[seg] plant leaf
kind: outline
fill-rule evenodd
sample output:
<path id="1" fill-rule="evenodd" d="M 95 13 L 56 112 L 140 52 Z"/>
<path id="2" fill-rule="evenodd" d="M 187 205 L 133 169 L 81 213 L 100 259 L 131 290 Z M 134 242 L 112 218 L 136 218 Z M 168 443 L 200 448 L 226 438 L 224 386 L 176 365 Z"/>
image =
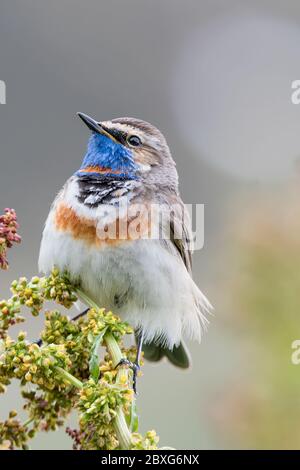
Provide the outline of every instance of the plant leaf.
<path id="1" fill-rule="evenodd" d="M 91 377 L 93 378 L 95 382 L 97 382 L 99 378 L 100 373 L 99 364 L 98 349 L 106 332 L 106 328 L 101 331 L 102 332 L 95 337 L 94 336 L 93 343 L 91 349 L 91 354 L 89 362 L 89 369 Z"/>
<path id="2" fill-rule="evenodd" d="M 136 400 L 133 400 L 130 410 L 130 414 L 126 416 L 127 425 L 129 426 L 131 432 L 137 432 L 138 430 L 139 421 L 137 413 Z"/>

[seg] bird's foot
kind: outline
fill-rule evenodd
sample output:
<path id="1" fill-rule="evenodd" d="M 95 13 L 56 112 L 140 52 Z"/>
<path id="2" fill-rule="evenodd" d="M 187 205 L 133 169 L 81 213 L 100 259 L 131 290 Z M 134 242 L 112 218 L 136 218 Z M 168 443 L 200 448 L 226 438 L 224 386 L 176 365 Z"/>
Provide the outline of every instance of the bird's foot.
<path id="1" fill-rule="evenodd" d="M 123 366 L 121 365 L 126 365 L 132 370 L 133 376 L 132 380 L 134 393 L 137 394 L 137 379 L 138 373 L 140 370 L 140 365 L 136 362 L 132 362 L 130 361 L 126 358 L 122 358 L 116 367 Z"/>

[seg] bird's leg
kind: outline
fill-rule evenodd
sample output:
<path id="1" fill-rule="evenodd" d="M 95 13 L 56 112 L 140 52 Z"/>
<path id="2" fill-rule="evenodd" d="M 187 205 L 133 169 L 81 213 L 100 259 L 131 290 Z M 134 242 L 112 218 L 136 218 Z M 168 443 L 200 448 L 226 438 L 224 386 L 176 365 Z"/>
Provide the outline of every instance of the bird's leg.
<path id="1" fill-rule="evenodd" d="M 137 344 L 137 352 L 136 356 L 135 363 L 140 366 L 140 361 L 142 350 L 144 336 L 144 332 L 145 331 L 141 330 L 138 335 Z"/>
<path id="2" fill-rule="evenodd" d="M 142 349 L 144 334 L 143 330 L 139 330 L 141 331 L 137 334 L 137 350 L 136 357 L 134 362 L 132 362 L 125 358 L 121 359 L 121 360 L 117 366 L 117 367 L 121 365 L 127 365 L 132 369 L 133 375 L 133 388 L 135 395 L 137 392 L 137 376 L 138 372 L 140 369 L 140 361 L 142 350 Z"/>

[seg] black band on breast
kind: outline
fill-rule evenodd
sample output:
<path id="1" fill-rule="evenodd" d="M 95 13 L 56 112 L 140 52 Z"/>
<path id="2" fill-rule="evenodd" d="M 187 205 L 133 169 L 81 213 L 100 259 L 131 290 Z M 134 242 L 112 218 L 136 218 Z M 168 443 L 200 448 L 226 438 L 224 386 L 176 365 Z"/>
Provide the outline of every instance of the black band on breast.
<path id="1" fill-rule="evenodd" d="M 124 196 L 130 192 L 134 184 L 132 180 L 118 179 L 111 176 L 104 176 L 100 178 L 86 177 L 82 177 L 78 180 L 79 192 L 77 196 L 78 201 L 88 207 L 93 208 L 97 207 L 101 204 L 107 204 L 118 205 L 118 199 Z"/>

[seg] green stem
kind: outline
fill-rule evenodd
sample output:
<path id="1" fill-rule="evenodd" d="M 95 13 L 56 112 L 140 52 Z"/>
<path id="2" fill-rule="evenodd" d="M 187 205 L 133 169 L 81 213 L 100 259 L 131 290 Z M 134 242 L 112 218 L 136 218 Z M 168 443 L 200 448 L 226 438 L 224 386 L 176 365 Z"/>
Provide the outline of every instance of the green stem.
<path id="1" fill-rule="evenodd" d="M 125 418 L 124 413 L 121 407 L 119 407 L 115 418 L 113 424 L 119 443 L 121 450 L 127 450 L 131 448 L 131 432 L 130 432 Z M 123 357 L 123 355 L 118 343 L 114 337 L 111 333 L 106 333 L 104 336 L 104 342 L 110 355 L 112 359 L 112 367 L 115 368 L 120 362 Z M 121 378 L 125 373 L 127 380 L 128 378 L 128 369 L 126 368 L 120 367 L 117 375 L 116 382 L 120 384 Z"/>
<path id="2" fill-rule="evenodd" d="M 94 308 L 95 310 L 99 310 L 99 308 L 97 304 L 93 301 L 81 290 L 77 288 L 75 290 L 76 292 L 83 302 L 87 304 L 90 308 Z"/>
<path id="3" fill-rule="evenodd" d="M 118 364 L 119 364 L 123 357 L 123 355 L 118 343 L 112 334 L 108 332 L 104 336 L 104 342 L 111 357 L 112 361 L 112 368 L 116 368 Z"/>
<path id="4" fill-rule="evenodd" d="M 62 368 L 58 366 L 55 367 L 55 368 L 58 373 L 69 383 L 80 389 L 83 388 L 83 383 L 78 379 L 68 372 L 66 371 Z"/>
<path id="5" fill-rule="evenodd" d="M 131 434 L 127 425 L 123 410 L 120 406 L 117 410 L 117 414 L 114 420 L 113 424 L 119 443 L 121 450 L 127 450 L 131 448 Z M 105 345 L 112 360 L 112 366 L 113 368 L 117 367 L 123 357 L 123 355 L 118 343 L 112 334 L 108 332 L 104 336 L 103 340 Z M 81 299 L 90 307 L 96 309 L 94 310 L 99 310 L 98 305 L 94 302 L 83 292 L 79 289 L 76 289 L 76 292 Z M 119 382 L 122 376 L 125 372 L 128 378 L 128 370 L 126 369 L 120 368 L 117 375 L 117 382 Z"/>
<path id="6" fill-rule="evenodd" d="M 128 450 L 130 449 L 132 444 L 131 441 L 131 434 L 128 428 L 122 408 L 120 408 L 122 407 L 118 408 L 116 417 L 115 417 L 113 425 L 119 442 L 120 448 L 123 450 Z"/>
<path id="7" fill-rule="evenodd" d="M 34 418 L 30 418 L 28 419 L 24 422 L 22 426 L 25 427 L 26 427 L 34 421 Z"/>

